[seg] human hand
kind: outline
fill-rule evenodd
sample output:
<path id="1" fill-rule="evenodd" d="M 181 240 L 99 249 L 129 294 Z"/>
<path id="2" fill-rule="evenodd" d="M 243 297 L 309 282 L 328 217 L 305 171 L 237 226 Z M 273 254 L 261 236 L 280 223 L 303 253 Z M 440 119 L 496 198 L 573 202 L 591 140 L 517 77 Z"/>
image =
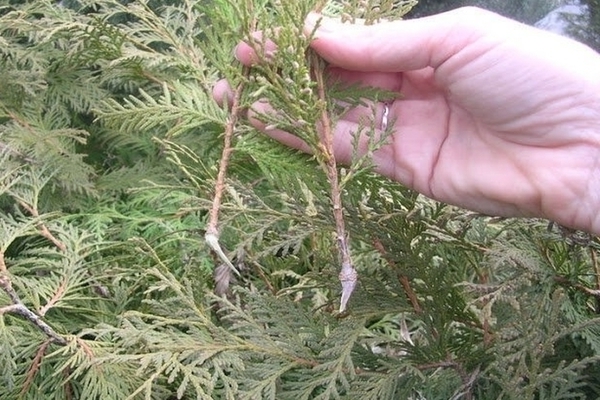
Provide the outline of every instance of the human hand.
<path id="1" fill-rule="evenodd" d="M 311 47 L 330 63 L 329 74 L 338 80 L 375 86 L 400 93 L 402 97 L 389 105 L 389 120 L 394 122 L 395 132 L 388 143 L 373 154 L 373 161 L 377 171 L 406 185 L 431 198 L 492 215 L 545 217 L 567 226 L 600 234 L 600 56 L 584 45 L 475 8 L 464 8 L 422 19 L 388 22 L 368 26 L 344 24 L 323 17 Z M 352 137 L 369 106 L 349 111 L 337 124 L 335 130 L 335 156 L 339 163 L 350 163 L 352 155 Z M 307 146 L 295 136 L 278 130 L 267 130 L 256 118 L 254 124 L 271 136 L 293 147 L 307 151 Z M 242 43 L 236 49 L 236 58 L 250 65 L 255 58 L 250 47 Z M 311 13 L 306 22 L 306 33 L 312 31 L 320 16 Z M 215 87 L 215 97 L 222 98 L 226 89 L 222 84 Z M 253 111 L 260 113 L 265 104 L 257 104 Z M 378 105 L 378 118 L 383 112 L 383 105 Z"/>

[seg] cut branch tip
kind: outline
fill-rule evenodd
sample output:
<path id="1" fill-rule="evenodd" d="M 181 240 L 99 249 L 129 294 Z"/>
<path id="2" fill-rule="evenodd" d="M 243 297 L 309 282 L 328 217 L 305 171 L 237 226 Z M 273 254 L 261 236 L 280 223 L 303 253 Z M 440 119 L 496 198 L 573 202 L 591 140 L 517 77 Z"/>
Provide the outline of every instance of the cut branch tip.
<path id="1" fill-rule="evenodd" d="M 342 269 L 339 275 L 339 279 L 342 286 L 342 293 L 340 303 L 340 307 L 339 312 L 342 313 L 346 310 L 348 302 L 355 288 L 358 276 L 357 272 L 353 266 L 349 264 L 343 264 Z"/>
<path id="2" fill-rule="evenodd" d="M 205 240 L 209 247 L 212 249 L 222 262 L 226 264 L 237 276 L 242 276 L 225 254 L 220 246 L 218 238 L 216 234 L 207 232 L 205 235 Z"/>

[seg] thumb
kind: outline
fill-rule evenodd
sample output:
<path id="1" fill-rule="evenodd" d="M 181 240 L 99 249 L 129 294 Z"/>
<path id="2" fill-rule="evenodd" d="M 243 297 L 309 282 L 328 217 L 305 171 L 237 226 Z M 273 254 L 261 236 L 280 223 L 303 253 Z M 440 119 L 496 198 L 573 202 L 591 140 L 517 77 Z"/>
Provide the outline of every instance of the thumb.
<path id="1" fill-rule="evenodd" d="M 314 39 L 311 46 L 318 54 L 331 64 L 345 69 L 359 71 L 397 72 L 421 69 L 427 67 L 437 68 L 449 58 L 482 36 L 489 25 L 484 21 L 497 23 L 505 19 L 493 13 L 472 7 L 468 7 L 428 17 L 411 20 L 384 21 L 373 25 L 350 24 L 315 13 L 308 14 L 305 24 L 305 34 L 309 35 L 314 32 Z"/>

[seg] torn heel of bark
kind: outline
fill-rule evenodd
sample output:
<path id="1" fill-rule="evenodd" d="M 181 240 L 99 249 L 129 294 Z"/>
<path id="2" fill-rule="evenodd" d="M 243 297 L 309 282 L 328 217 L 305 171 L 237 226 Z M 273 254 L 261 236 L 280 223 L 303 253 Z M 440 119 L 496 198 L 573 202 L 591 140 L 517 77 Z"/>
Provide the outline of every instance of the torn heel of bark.
<path id="1" fill-rule="evenodd" d="M 205 240 L 208 245 L 212 250 L 224 264 L 228 266 L 231 271 L 233 271 L 239 278 L 240 273 L 225 254 L 220 246 L 218 238 L 216 234 L 212 233 L 205 233 Z"/>
<path id="2" fill-rule="evenodd" d="M 343 263 L 339 276 L 339 279 L 342 286 L 342 292 L 339 311 L 340 314 L 346 312 L 347 304 L 355 288 L 357 280 L 358 275 L 356 270 L 351 264 L 347 263 Z"/>

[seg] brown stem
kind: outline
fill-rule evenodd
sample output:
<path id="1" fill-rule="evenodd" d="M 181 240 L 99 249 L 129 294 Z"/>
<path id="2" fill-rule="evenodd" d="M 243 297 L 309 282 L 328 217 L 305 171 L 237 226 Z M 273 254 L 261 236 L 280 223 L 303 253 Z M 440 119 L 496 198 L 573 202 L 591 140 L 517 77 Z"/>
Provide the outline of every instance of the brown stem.
<path id="1" fill-rule="evenodd" d="M 66 245 L 56 238 L 49 230 L 46 225 L 40 222 L 37 226 L 42 236 L 53 243 L 60 251 L 64 252 L 67 250 Z M 33 207 L 21 200 L 19 200 L 18 203 L 22 207 L 34 217 L 39 219 L 39 214 L 36 208 Z"/>
<path id="2" fill-rule="evenodd" d="M 484 315 L 483 326 L 483 342 L 486 347 L 491 344 L 493 340 L 493 336 L 491 332 L 491 328 L 489 320 Z M 483 273 L 479 275 L 480 280 L 483 285 L 487 285 L 489 281 L 489 277 L 487 273 Z M 483 301 L 483 307 L 485 308 L 486 305 L 488 305 L 490 300 L 486 298 Z"/>
<path id="3" fill-rule="evenodd" d="M 23 385 L 20 395 L 22 397 L 27 393 L 32 383 L 36 376 L 44 356 L 47 348 L 51 342 L 50 340 L 46 340 L 40 347 L 37 352 L 30 366 L 26 376 L 27 376 L 26 380 Z"/>
<path id="4" fill-rule="evenodd" d="M 13 305 L 19 304 L 21 303 L 20 299 L 18 295 L 12 286 L 11 280 L 10 280 L 7 269 L 3 252 L 0 252 L 0 288 L 3 289 L 10 299 Z M 12 310 L 4 310 L 4 312 L 10 311 L 11 312 L 18 312 L 18 308 Z"/>
<path id="5" fill-rule="evenodd" d="M 10 310 L 12 314 L 16 314 L 20 315 L 32 323 L 54 342 L 60 345 L 64 346 L 68 343 L 66 339 L 59 335 L 45 322 L 36 314 L 24 305 L 24 304 L 20 303 L 12 306 Z M 3 286 L 2 289 L 6 289 Z"/>
<path id="6" fill-rule="evenodd" d="M 404 290 L 407 297 L 411 303 L 411 304 L 416 314 L 422 313 L 422 309 L 419 302 L 416 294 L 410 285 L 410 281 L 408 277 L 402 274 L 398 273 L 398 278 Z M 385 259 L 388 264 L 393 270 L 398 271 L 395 263 L 388 255 L 380 240 L 374 239 L 373 243 L 375 248 L 381 255 Z"/>
<path id="7" fill-rule="evenodd" d="M 596 251 L 593 247 L 589 247 L 590 255 L 593 266 L 595 271 L 596 285 L 596 289 L 600 291 L 600 266 L 598 262 Z M 596 298 L 596 313 L 600 313 L 600 298 Z"/>
<path id="8" fill-rule="evenodd" d="M 222 249 L 219 243 L 218 221 L 221 204 L 226 184 L 226 174 L 231 154 L 233 151 L 232 140 L 237 122 L 239 119 L 243 108 L 240 106 L 242 93 L 244 88 L 244 82 L 241 82 L 237 87 L 234 92 L 230 116 L 225 127 L 223 148 L 218 171 L 217 178 L 215 184 L 215 190 L 212 205 L 209 211 L 209 218 L 205 235 L 205 240 L 218 257 L 233 271 L 238 275 L 240 274 L 225 254 Z M 244 66 L 243 76 L 247 77 L 249 72 L 248 68 Z"/>
<path id="9" fill-rule="evenodd" d="M 262 269 L 261 265 L 259 264 L 255 261 L 251 261 L 252 264 L 269 290 L 273 295 L 277 295 L 277 291 L 270 282 Z"/>
<path id="10" fill-rule="evenodd" d="M 73 380 L 69 379 L 71 375 L 71 369 L 68 365 L 63 371 L 62 376 L 63 374 L 63 384 L 65 395 L 65 400 L 71 400 L 74 398 L 72 381 Z"/>
<path id="11" fill-rule="evenodd" d="M 62 298 L 66 291 L 68 282 L 66 278 L 64 278 L 52 297 L 44 306 L 39 309 L 38 314 L 43 317 L 48 311 L 51 308 Z"/>
<path id="12" fill-rule="evenodd" d="M 219 213 L 225 185 L 226 174 L 232 150 L 232 139 L 237 122 L 241 112 L 240 102 L 244 86 L 244 81 L 236 87 L 233 97 L 230 116 L 225 127 L 223 148 L 217 177 L 215 185 L 215 189 L 212 206 L 209 212 L 209 217 L 206 232 L 218 236 L 218 223 Z M 244 69 L 244 77 L 248 74 L 247 69 Z"/>
<path id="13" fill-rule="evenodd" d="M 0 307 L 0 315 L 12 313 L 17 313 L 20 308 L 20 305 L 16 304 L 13 304 L 2 307 Z M 0 285 L 1 287 L 2 285 L 0 283 Z"/>
<path id="14" fill-rule="evenodd" d="M 334 151 L 332 124 L 328 113 L 323 68 L 316 68 L 315 75 L 317 86 L 317 92 L 321 108 L 319 119 L 321 127 L 320 144 L 319 148 L 331 190 L 330 194 L 332 203 L 334 221 L 335 221 L 338 250 L 341 261 L 341 270 L 339 276 L 340 281 L 342 285 L 342 294 L 340 304 L 340 313 L 346 310 L 347 303 L 355 287 L 357 279 L 357 273 L 352 263 L 348 241 L 348 236 L 345 227 L 340 185 Z M 318 65 L 322 62 L 313 53 L 313 65 Z"/>
<path id="15" fill-rule="evenodd" d="M 592 296 L 600 300 L 600 289 L 592 289 L 580 284 L 572 282 L 568 279 L 564 277 L 560 276 L 554 277 L 554 281 L 558 283 L 563 286 L 573 288 L 587 295 Z"/>

